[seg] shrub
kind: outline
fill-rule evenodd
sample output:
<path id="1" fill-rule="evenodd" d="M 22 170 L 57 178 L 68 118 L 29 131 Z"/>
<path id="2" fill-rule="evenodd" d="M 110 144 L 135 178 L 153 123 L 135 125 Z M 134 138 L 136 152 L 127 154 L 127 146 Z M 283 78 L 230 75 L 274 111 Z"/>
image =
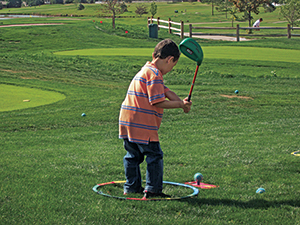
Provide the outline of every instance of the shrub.
<path id="1" fill-rule="evenodd" d="M 79 10 L 83 10 L 85 8 L 83 4 L 79 4 L 78 9 Z"/>

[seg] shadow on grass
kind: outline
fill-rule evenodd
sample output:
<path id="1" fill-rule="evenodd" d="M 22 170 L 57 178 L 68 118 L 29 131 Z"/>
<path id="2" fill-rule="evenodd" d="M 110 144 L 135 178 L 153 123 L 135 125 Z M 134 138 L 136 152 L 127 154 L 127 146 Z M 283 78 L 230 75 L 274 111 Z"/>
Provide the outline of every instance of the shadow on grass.
<path id="1" fill-rule="evenodd" d="M 269 201 L 262 199 L 257 199 L 248 201 L 244 201 L 225 199 L 212 199 L 196 198 L 192 198 L 190 199 L 182 200 L 187 202 L 192 205 L 202 205 L 223 206 L 228 206 L 244 208 L 253 208 L 255 209 L 275 207 L 281 207 L 282 205 L 286 205 L 294 207 L 300 207 L 300 201 L 295 199 L 296 200 Z"/>

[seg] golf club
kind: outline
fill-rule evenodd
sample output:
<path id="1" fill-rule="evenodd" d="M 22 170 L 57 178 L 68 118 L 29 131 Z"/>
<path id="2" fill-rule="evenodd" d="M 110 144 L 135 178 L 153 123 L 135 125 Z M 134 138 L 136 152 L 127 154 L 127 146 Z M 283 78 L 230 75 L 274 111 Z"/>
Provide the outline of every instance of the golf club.
<path id="1" fill-rule="evenodd" d="M 197 64 L 194 76 L 190 90 L 188 98 L 188 102 L 189 100 L 190 102 L 191 96 L 195 82 L 199 67 L 201 65 L 203 58 L 203 52 L 201 47 L 194 39 L 190 38 L 186 38 L 179 44 L 179 48 L 182 53 L 189 58 L 196 62 L 197 62 Z"/>

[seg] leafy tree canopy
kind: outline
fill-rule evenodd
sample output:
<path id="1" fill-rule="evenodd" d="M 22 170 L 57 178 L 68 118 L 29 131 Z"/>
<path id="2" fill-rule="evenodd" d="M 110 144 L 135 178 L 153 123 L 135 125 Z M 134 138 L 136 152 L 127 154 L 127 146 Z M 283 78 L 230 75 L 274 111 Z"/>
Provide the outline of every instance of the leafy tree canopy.
<path id="1" fill-rule="evenodd" d="M 243 12 L 247 13 L 245 15 L 246 18 L 249 22 L 249 26 L 251 26 L 251 21 L 253 18 L 251 14 L 252 13 L 259 14 L 259 7 L 263 6 L 266 7 L 271 7 L 272 3 L 272 0 L 228 0 L 233 3 L 238 10 L 239 12 Z M 275 10 L 275 7 L 274 8 Z"/>
<path id="2" fill-rule="evenodd" d="M 283 4 L 280 8 L 280 13 L 292 26 L 299 24 L 300 14 L 300 1 L 298 0 L 284 0 L 283 3 Z"/>
<path id="3" fill-rule="evenodd" d="M 150 10 L 151 15 L 154 17 L 157 12 L 157 6 L 154 1 L 153 3 L 152 1 L 151 5 Z"/>
<path id="4" fill-rule="evenodd" d="M 10 8 L 20 8 L 22 4 L 22 1 L 20 0 L 9 0 L 8 3 L 7 7 Z"/>

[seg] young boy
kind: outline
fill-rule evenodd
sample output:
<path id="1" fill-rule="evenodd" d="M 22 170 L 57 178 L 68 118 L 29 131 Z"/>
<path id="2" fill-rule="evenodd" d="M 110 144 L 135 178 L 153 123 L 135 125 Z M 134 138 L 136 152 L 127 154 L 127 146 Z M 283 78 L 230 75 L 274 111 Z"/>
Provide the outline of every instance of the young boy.
<path id="1" fill-rule="evenodd" d="M 152 62 L 147 62 L 141 70 L 136 75 L 131 82 L 125 99 L 121 107 L 119 119 L 119 138 L 124 139 L 124 147 L 127 152 L 123 160 L 126 179 L 124 186 L 124 194 L 131 193 L 145 193 L 144 198 L 159 196 L 160 197 L 171 197 L 162 193 L 163 183 L 163 153 L 160 146 L 158 135 L 158 130 L 160 126 L 164 109 L 178 108 L 182 108 L 185 113 L 189 113 L 192 103 L 187 101 L 187 97 L 182 101 L 177 95 L 164 85 L 163 79 L 163 75 L 171 71 L 177 63 L 180 56 L 180 52 L 177 45 L 169 38 L 158 43 L 152 54 Z M 145 190 L 142 186 L 140 169 L 140 165 L 144 160 L 145 155 L 147 164 L 146 183 Z"/>

